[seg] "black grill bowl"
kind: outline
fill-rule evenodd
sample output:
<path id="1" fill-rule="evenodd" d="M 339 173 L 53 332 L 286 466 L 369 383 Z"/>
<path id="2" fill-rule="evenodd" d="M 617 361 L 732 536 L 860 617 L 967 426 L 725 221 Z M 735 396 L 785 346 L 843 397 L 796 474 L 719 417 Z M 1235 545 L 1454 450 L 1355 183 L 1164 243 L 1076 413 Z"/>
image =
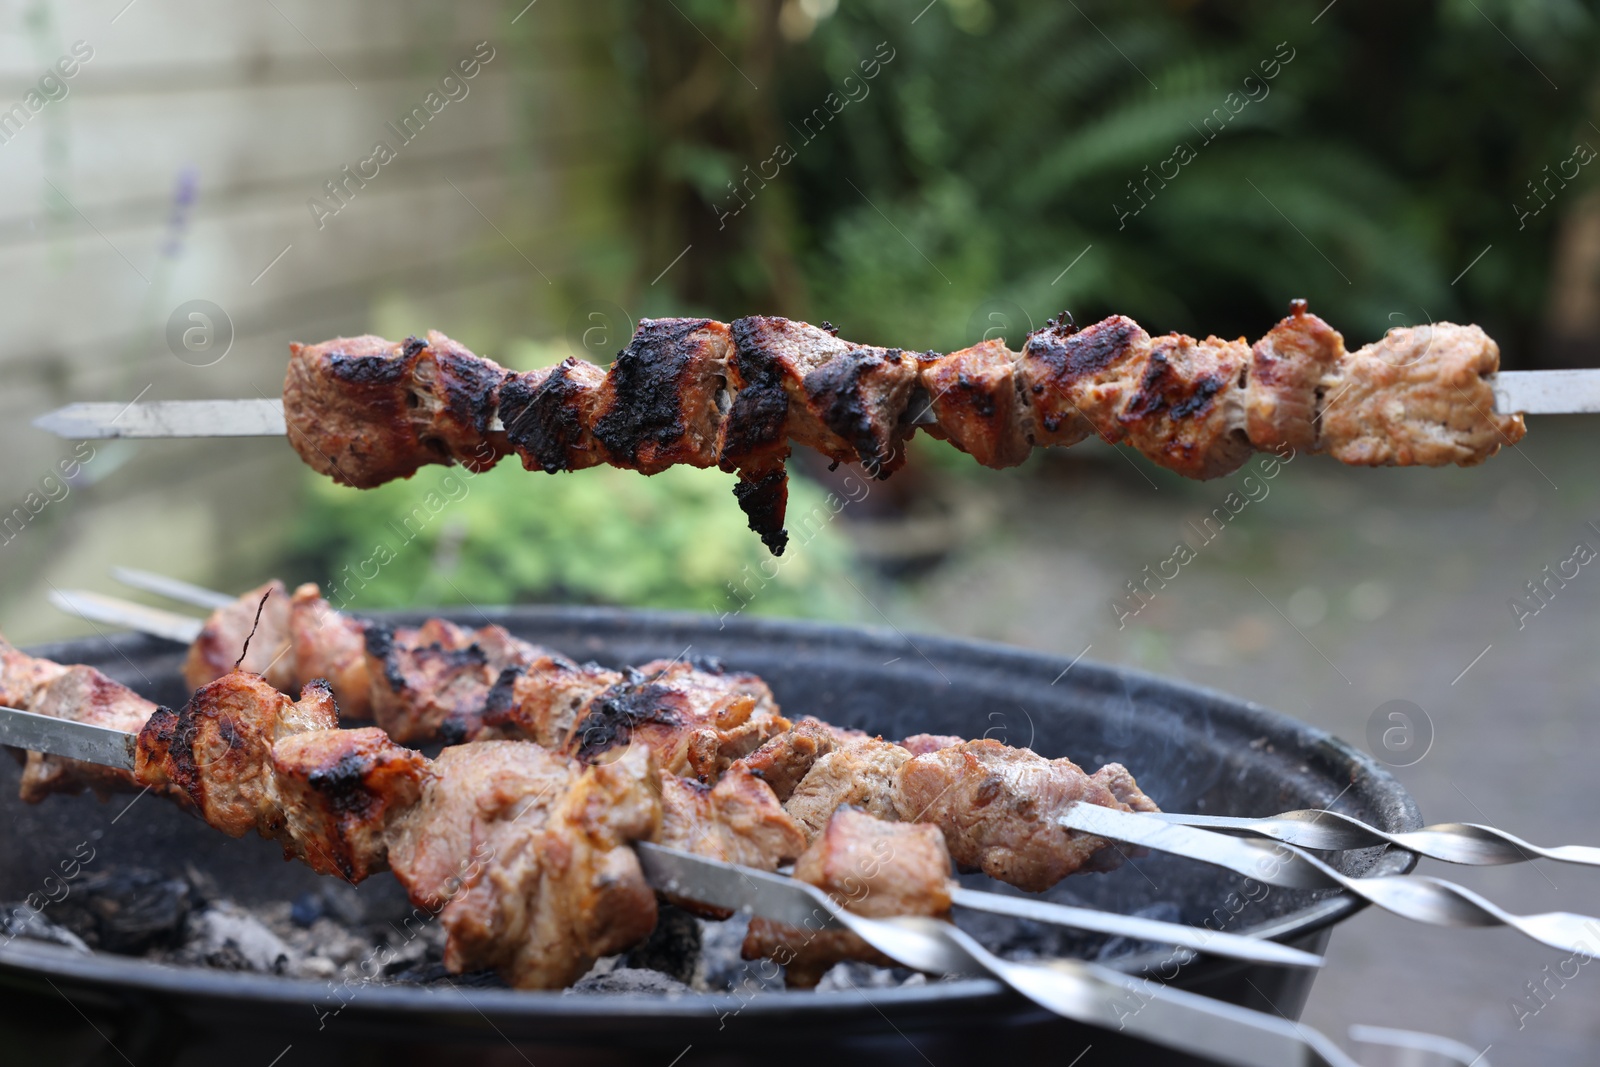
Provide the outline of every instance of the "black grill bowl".
<path id="1" fill-rule="evenodd" d="M 328 983 L 167 966 L 101 953 L 91 957 L 20 939 L 0 946 L 0 1034 L 53 1059 L 84 1063 L 267 1065 L 290 1045 L 278 1067 L 352 1063 L 629 1064 L 805 1063 L 950 1064 L 999 1060 L 1068 1062 L 1092 1044 L 1086 1063 L 1189 1063 L 1107 1031 L 1084 1028 L 1043 1013 L 989 980 L 965 979 L 859 992 L 663 997 L 581 995 L 372 984 L 335 997 Z M 1165 810 L 1252 815 L 1330 805 L 1392 831 L 1421 826 L 1417 805 L 1398 783 L 1367 755 L 1320 731 L 1253 704 L 1145 674 L 988 644 L 799 622 L 579 608 L 511 608 L 442 612 L 469 626 L 491 621 L 570 656 L 615 665 L 683 655 L 709 656 L 766 678 L 790 718 L 808 714 L 894 738 L 922 732 L 985 736 L 1092 767 L 1119 760 Z M 119 818 L 128 799 L 56 798 L 33 808 L 16 799 L 16 769 L 6 760 L 0 778 L 0 901 L 26 899 L 86 840 L 95 848 L 95 869 L 126 865 L 206 872 L 224 894 L 245 903 L 288 899 L 320 881 L 261 838 L 229 840 L 163 801 L 142 799 Z M 1068 879 L 1052 895 L 1123 912 L 1170 900 L 1186 922 L 1266 932 L 1313 952 L 1325 945 L 1332 926 L 1360 908 L 1348 895 L 1277 890 L 1246 903 L 1244 880 L 1200 864 L 1152 854 L 1109 874 Z M 91 664 L 161 703 L 182 702 L 181 648 L 155 639 L 119 635 L 36 649 L 54 660 Z M 1298 1018 L 1312 981 L 1308 973 L 1204 959 L 1181 968 L 1173 984 L 1235 1003 Z M 1367 851 L 1340 858 L 1348 873 L 1402 873 L 1414 862 L 1405 854 Z M 1169 960 L 1166 951 L 1115 958 L 1124 971 L 1152 973 Z M 394 891 L 385 875 L 361 891 Z"/>

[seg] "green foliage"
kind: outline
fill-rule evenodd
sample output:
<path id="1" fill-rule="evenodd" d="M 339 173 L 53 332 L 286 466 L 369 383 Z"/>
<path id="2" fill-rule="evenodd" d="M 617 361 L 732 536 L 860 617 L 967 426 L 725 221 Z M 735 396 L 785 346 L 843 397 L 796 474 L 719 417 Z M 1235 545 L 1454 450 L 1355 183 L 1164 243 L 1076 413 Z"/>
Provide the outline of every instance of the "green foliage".
<path id="1" fill-rule="evenodd" d="M 1514 207 L 1544 165 L 1565 158 L 1579 137 L 1596 145 L 1599 33 L 1593 9 L 1575 0 L 1334 6 L 1314 23 L 1304 6 L 1255 2 L 1236 5 L 1035 4 L 1014 0 L 943 0 L 910 26 L 899 0 L 861 0 L 823 20 L 805 46 L 785 50 L 776 86 L 784 118 L 807 114 L 885 40 L 896 56 L 824 134 L 801 148 L 789 174 L 802 222 L 794 231 L 815 305 L 853 337 L 940 349 L 974 342 L 969 313 L 987 299 L 1021 304 L 1033 324 L 1066 306 L 1083 322 L 1120 310 L 1152 328 L 1255 336 L 1299 295 L 1361 342 L 1402 321 L 1463 317 L 1500 334 L 1512 362 L 1539 330 L 1557 210 L 1520 229 Z M 1159 173 L 1181 144 L 1195 156 L 1166 180 Z M 1494 250 L 1456 285 L 1451 282 L 1490 243 Z"/>
<path id="2" fill-rule="evenodd" d="M 361 609 L 449 603 L 500 604 L 547 600 L 683 609 L 719 613 L 740 611 L 836 618 L 846 617 L 854 594 L 845 578 L 851 559 L 834 521 L 816 521 L 811 538 L 797 537 L 785 556 L 775 560 L 748 529 L 730 491 L 731 476 L 681 467 L 650 477 L 606 467 L 556 477 L 527 472 L 510 459 L 480 476 L 455 468 L 426 468 L 413 478 L 369 490 L 349 490 L 319 476 L 308 476 L 308 500 L 296 532 L 297 572 L 318 575 L 332 600 Z M 791 489 L 791 531 L 799 516 L 833 517 L 833 508 L 813 484 L 796 478 Z"/>

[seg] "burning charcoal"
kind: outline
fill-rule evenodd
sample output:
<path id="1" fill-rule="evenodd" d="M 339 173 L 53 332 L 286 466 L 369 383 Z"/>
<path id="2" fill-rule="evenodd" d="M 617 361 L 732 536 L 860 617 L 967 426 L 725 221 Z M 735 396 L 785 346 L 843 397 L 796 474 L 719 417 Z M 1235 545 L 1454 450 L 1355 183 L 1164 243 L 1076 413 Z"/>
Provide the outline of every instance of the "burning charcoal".
<path id="1" fill-rule="evenodd" d="M 255 916 L 227 902 L 217 902 L 191 918 L 187 926 L 187 940 L 180 955 L 221 969 L 284 973 L 294 961 L 294 954 L 290 947 Z"/>
<path id="2" fill-rule="evenodd" d="M 699 966 L 701 950 L 701 931 L 699 922 L 693 916 L 679 908 L 668 905 L 660 908 L 656 927 L 647 940 L 627 954 L 623 962 L 624 967 L 657 971 L 687 985 L 692 983 Z"/>
<path id="3" fill-rule="evenodd" d="M 298 896 L 293 903 L 291 917 L 296 924 L 303 927 L 310 927 L 317 919 L 326 917 L 349 926 L 358 925 L 367 919 L 366 910 L 360 897 L 352 887 L 341 883 L 334 883 Z"/>
<path id="4" fill-rule="evenodd" d="M 701 923 L 701 979 L 696 987 L 711 992 L 737 990 L 743 995 L 764 991 L 781 991 L 785 987 L 780 969 L 769 960 L 744 961 L 741 954 L 749 923 L 749 916 L 736 915 L 725 921 Z"/>
<path id="5" fill-rule="evenodd" d="M 305 892 L 296 897 L 291 907 L 291 919 L 297 925 L 303 927 L 309 927 L 324 915 L 321 895 L 315 892 Z"/>
<path id="6" fill-rule="evenodd" d="M 602 974 L 592 974 L 582 979 L 568 989 L 568 993 L 587 994 L 595 993 L 619 995 L 636 994 L 685 994 L 691 992 L 688 986 L 656 970 L 627 967 L 618 967 Z"/>
<path id="7" fill-rule="evenodd" d="M 0 906 L 0 936 L 7 941 L 17 938 L 62 945 L 87 955 L 91 950 L 83 940 L 71 931 L 45 918 L 41 912 L 25 904 Z"/>
<path id="8" fill-rule="evenodd" d="M 158 945 L 176 944 L 193 903 L 193 890 L 187 880 L 147 869 L 127 867 L 86 876 L 60 904 L 60 920 L 93 947 L 116 953 L 138 955 Z"/>
<path id="9" fill-rule="evenodd" d="M 915 972 L 900 967 L 886 968 L 856 961 L 843 961 L 833 966 L 824 976 L 814 989 L 819 992 L 867 989 L 896 988 L 906 984 L 913 978 L 922 978 Z"/>

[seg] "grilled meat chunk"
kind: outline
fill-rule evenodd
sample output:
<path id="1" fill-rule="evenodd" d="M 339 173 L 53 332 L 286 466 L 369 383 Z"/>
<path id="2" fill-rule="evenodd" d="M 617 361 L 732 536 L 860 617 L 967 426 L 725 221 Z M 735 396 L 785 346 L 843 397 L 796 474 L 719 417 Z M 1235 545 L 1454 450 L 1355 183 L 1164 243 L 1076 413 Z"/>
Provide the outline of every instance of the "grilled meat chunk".
<path id="1" fill-rule="evenodd" d="M 296 589 L 291 599 L 289 623 L 292 651 L 288 659 L 292 662 L 296 683 L 303 684 L 320 678 L 327 681 L 335 697 L 341 719 L 369 719 L 371 715 L 371 676 L 366 655 L 365 624 L 335 610 L 321 595 L 316 584 L 304 583 Z"/>
<path id="2" fill-rule="evenodd" d="M 294 733 L 337 729 L 334 701 L 325 683 L 308 683 L 297 703 L 253 673 L 233 672 L 198 689 L 182 709 L 157 708 L 140 729 L 134 776 L 140 783 L 158 788 L 169 787 L 184 795 L 208 824 L 236 838 L 255 828 L 264 837 L 279 838 L 288 822 L 274 786 L 270 752 L 277 741 Z"/>
<path id="3" fill-rule="evenodd" d="M 490 691 L 505 670 L 535 663 L 545 654 L 540 649 L 513 637 L 501 627 L 492 624 L 474 631 L 435 617 L 415 628 L 369 625 L 364 634 L 371 688 L 372 711 L 375 722 L 397 741 L 436 739 L 449 743 L 458 743 L 479 734 Z"/>
<path id="4" fill-rule="evenodd" d="M 817 760 L 833 751 L 846 736 L 844 731 L 811 717 L 804 717 L 793 724 L 791 728 L 769 739 L 737 763 L 770 786 L 779 801 L 786 802 Z M 866 738 L 865 734 L 853 732 L 857 737 Z"/>
<path id="5" fill-rule="evenodd" d="M 1336 371 L 1346 357 L 1342 336 L 1319 317 L 1307 312 L 1305 300 L 1293 300 L 1291 313 L 1253 345 L 1245 402 L 1247 435 L 1256 449 L 1275 451 L 1284 446 L 1308 452 L 1317 450 L 1323 377 Z"/>
<path id="6" fill-rule="evenodd" d="M 787 801 L 784 807 L 800 824 L 811 840 L 821 833 L 835 810 L 842 805 L 854 805 L 879 818 L 896 819 L 895 782 L 902 767 L 914 758 L 906 748 L 874 737 L 844 742 L 816 760 Z"/>
<path id="7" fill-rule="evenodd" d="M 948 355 L 924 358 L 919 368 L 920 382 L 939 424 L 927 432 L 948 441 L 986 467 L 1001 468 L 1019 465 L 1031 454 L 1034 419 L 1020 385 L 1018 363 L 1022 355 L 1008 349 L 1003 339 L 992 339 Z"/>
<path id="8" fill-rule="evenodd" d="M 8 668 L 15 664 L 15 673 L 22 676 L 20 685 L 12 680 L 13 670 L 8 669 L 6 688 L 28 689 L 28 682 L 49 679 L 33 686 L 30 701 L 12 704 L 34 713 L 137 733 L 157 706 L 93 668 L 82 666 L 64 667 L 54 674 L 20 661 L 30 658 L 6 645 Z M 33 804 L 54 793 L 77 793 L 88 787 L 103 799 L 111 792 L 141 788 L 129 772 L 49 754 L 28 751 L 21 781 L 20 797 Z"/>
<path id="9" fill-rule="evenodd" d="M 731 328 L 735 346 L 735 383 L 742 394 L 747 387 L 764 394 L 775 388 L 782 390 L 783 402 L 772 396 L 772 416 L 753 429 L 775 440 L 782 437 L 810 447 L 839 462 L 859 462 L 876 476 L 885 476 L 903 462 L 900 446 L 910 429 L 902 420 L 918 369 L 916 357 L 900 350 L 858 345 L 841 340 L 831 331 L 788 319 L 758 316 L 736 320 Z M 730 426 L 726 455 L 735 437 Z"/>
<path id="10" fill-rule="evenodd" d="M 486 740 L 443 750 L 419 802 L 395 820 L 387 844 L 391 867 L 416 904 L 437 913 L 448 934 L 445 963 L 453 973 L 492 966 L 517 988 L 561 988 L 582 975 L 599 958 L 641 941 L 655 925 L 657 902 L 628 843 L 657 836 L 662 819 L 657 772 L 647 750 L 638 747 L 606 766 L 587 767 L 528 743 Z"/>
<path id="11" fill-rule="evenodd" d="M 574 731 L 574 726 L 590 702 L 624 679 L 622 674 L 591 663 L 580 666 L 565 657 L 542 650 L 540 656 L 528 664 L 509 667 L 502 672 L 487 695 L 481 726 L 473 740 L 527 739 L 553 750 L 562 748 Z"/>
<path id="12" fill-rule="evenodd" d="M 758 316 L 736 320 L 731 326 L 734 351 L 727 378 L 735 392 L 723 429 L 720 462 L 722 469 L 741 473 L 736 495 L 753 528 L 773 552 L 780 555 L 788 539 L 782 528 L 787 495 L 783 469 L 791 441 L 809 446 L 838 462 L 861 462 L 875 477 L 886 477 L 904 462 L 903 442 L 915 430 L 904 418 L 911 391 L 917 380 L 917 359 L 901 350 L 856 345 L 839 339 L 834 332 L 788 319 Z"/>
<path id="13" fill-rule="evenodd" d="M 500 412 L 508 444 L 517 454 L 527 469 L 552 473 L 584 469 L 607 461 L 607 452 L 592 430 L 601 407 L 605 373 L 598 366 L 570 357 L 554 367 L 510 375 L 500 389 Z"/>
<path id="14" fill-rule="evenodd" d="M 307 464 L 343 484 L 365 489 L 410 475 L 426 464 L 459 462 L 474 470 L 488 469 L 501 457 L 488 432 L 498 404 L 498 389 L 507 372 L 496 364 L 475 355 L 435 330 L 425 340 L 413 337 L 397 344 L 372 335 L 334 340 L 315 345 L 293 344 L 282 398 L 290 442 Z"/>
<path id="15" fill-rule="evenodd" d="M 1068 759 L 1048 760 L 1026 749 L 1012 748 L 991 740 L 976 740 L 909 759 L 894 781 L 893 806 L 900 820 L 933 823 L 943 830 L 950 854 L 962 869 L 975 869 L 1027 891 L 1043 891 L 1078 870 L 1109 870 L 1120 864 L 1121 854 L 1105 839 L 1060 828 L 1054 817 L 1079 800 L 1121 810 L 1157 810 L 1122 767 L 1110 764 L 1092 777 Z"/>
<path id="16" fill-rule="evenodd" d="M 354 884 L 387 867 L 387 825 L 391 816 L 415 805 L 430 774 L 428 760 L 420 753 L 396 744 L 380 728 L 368 727 L 350 730 L 324 729 L 292 733 L 277 740 L 270 749 L 274 797 L 286 823 L 277 834 L 287 857 L 300 858 L 319 873 L 334 875 Z"/>
<path id="17" fill-rule="evenodd" d="M 1184 335 L 1169 334 L 1153 340 L 1137 390 L 1130 395 L 1118 418 L 1126 431 L 1128 442 L 1157 464 L 1191 479 L 1210 479 L 1234 472 L 1248 459 L 1253 449 L 1244 429 L 1245 381 L 1250 363 L 1250 350 L 1244 340 L 1226 341 L 1213 336 L 1199 341 Z"/>
<path id="18" fill-rule="evenodd" d="M 31 656 L 15 648 L 4 637 L 0 635 L 0 704 L 25 710 L 35 710 L 41 691 L 49 684 L 71 668 L 46 659 Z"/>
<path id="19" fill-rule="evenodd" d="M 1236 470 L 1250 454 L 1250 443 L 1244 432 L 1243 398 L 1250 353 L 1243 341 L 1229 342 L 1210 337 L 1203 341 L 1175 334 L 1153 339 L 1129 318 L 1114 316 L 1078 332 L 1068 321 L 1052 320 L 1048 327 L 1030 336 L 1024 351 L 1023 375 L 1037 413 L 1036 442 L 1073 444 L 1091 429 L 1110 444 L 1128 442 L 1158 464 L 1192 478 L 1213 478 Z"/>
<path id="20" fill-rule="evenodd" d="M 806 835 L 781 805 L 770 787 L 737 762 L 712 786 L 674 775 L 661 776 L 663 820 L 659 844 L 771 872 L 781 863 L 795 859 L 806 847 Z"/>
<path id="21" fill-rule="evenodd" d="M 946 916 L 951 909 L 950 860 L 941 831 L 934 825 L 886 822 L 852 807 L 841 807 L 830 816 L 825 828 L 795 863 L 794 877 L 823 889 L 836 903 L 864 917 L 878 918 L 909 915 Z M 752 919 L 742 950 L 745 959 L 769 958 L 784 965 L 788 987 L 813 988 L 833 965 L 842 960 L 864 960 L 886 966 L 894 963 L 849 931 L 839 930 L 812 931 L 759 918 Z"/>
<path id="22" fill-rule="evenodd" d="M 629 344 L 617 357 L 599 390 L 593 430 L 611 464 L 654 474 L 680 463 L 702 468 L 717 464 L 724 392 L 732 340 L 727 324 L 703 319 L 643 319 Z"/>
<path id="23" fill-rule="evenodd" d="M 1496 414 L 1490 376 L 1499 369 L 1499 349 L 1479 327 L 1437 323 L 1425 326 L 1393 329 L 1382 339 L 1352 353 L 1320 382 L 1324 392 L 1319 447 L 1346 464 L 1370 466 L 1473 466 L 1523 437 L 1526 431 L 1522 416 Z"/>
<path id="24" fill-rule="evenodd" d="M 233 671 L 247 640 L 250 646 L 239 664 L 240 670 L 263 675 L 270 684 L 284 691 L 292 691 L 298 684 L 291 629 L 291 600 L 283 582 L 274 579 L 242 595 L 231 603 L 215 610 L 206 620 L 199 635 L 191 645 L 183 668 L 185 682 L 190 690 L 197 689 Z"/>
<path id="25" fill-rule="evenodd" d="M 622 679 L 592 699 L 574 725 L 563 750 L 588 763 L 613 758 L 609 753 L 636 743 L 652 749 L 663 772 L 713 781 L 732 763 L 791 725 L 779 712 L 768 687 L 755 675 L 725 671 L 717 661 L 684 662 L 676 660 L 651 662 L 638 669 L 627 669 Z"/>

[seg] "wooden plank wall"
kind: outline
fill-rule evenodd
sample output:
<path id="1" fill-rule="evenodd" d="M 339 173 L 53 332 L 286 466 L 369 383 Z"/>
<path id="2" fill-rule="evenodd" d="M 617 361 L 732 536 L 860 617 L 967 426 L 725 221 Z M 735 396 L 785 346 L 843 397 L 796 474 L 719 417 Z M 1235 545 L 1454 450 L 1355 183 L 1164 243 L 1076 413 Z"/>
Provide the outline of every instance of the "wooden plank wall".
<path id="1" fill-rule="evenodd" d="M 71 483 L 59 482 L 60 467 L 86 452 L 29 426 L 32 417 L 72 400 L 278 395 L 289 342 L 367 331 L 377 305 L 415 310 L 414 331 L 434 325 L 489 353 L 509 335 L 557 336 L 563 284 L 578 245 L 598 225 L 583 193 L 603 180 L 607 162 L 592 108 L 562 106 L 573 94 L 576 14 L 549 0 L 526 9 L 503 3 L 275 0 L 218 4 L 192 0 L 31 0 L 0 6 L 0 278 L 6 325 L 0 356 L 0 522 L 0 628 L 19 641 L 85 630 L 58 618 L 45 601 L 51 587 L 111 588 L 103 571 L 116 562 L 178 571 L 197 580 L 222 584 L 249 580 L 280 543 L 302 470 L 284 441 L 98 443 Z M 195 298 L 223 307 L 235 330 L 232 349 L 211 367 L 176 358 L 164 337 L 171 311 Z M 306 204 L 346 167 L 368 158 L 381 138 L 397 153 L 320 228 Z M 391 132 L 460 61 L 489 53 L 494 53 L 408 144 Z M 39 82 L 80 40 L 93 54 L 69 80 Z M 27 94 L 58 95 L 66 93 L 31 114 Z"/>

